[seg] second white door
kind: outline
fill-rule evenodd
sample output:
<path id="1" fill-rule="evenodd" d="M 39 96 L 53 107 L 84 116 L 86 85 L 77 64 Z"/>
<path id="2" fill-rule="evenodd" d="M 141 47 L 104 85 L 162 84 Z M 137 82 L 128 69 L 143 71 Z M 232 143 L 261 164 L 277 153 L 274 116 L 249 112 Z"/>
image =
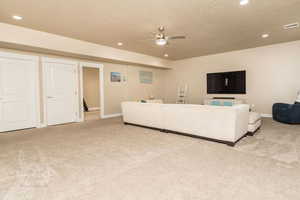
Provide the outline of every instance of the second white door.
<path id="1" fill-rule="evenodd" d="M 77 74 L 78 76 L 77 64 L 72 62 L 61 62 L 56 60 L 52 61 L 44 58 L 43 65 L 45 81 L 45 86 L 46 120 L 48 125 L 54 125 L 68 123 L 77 121 L 77 115 L 79 107 L 78 103 L 78 93 Z"/>

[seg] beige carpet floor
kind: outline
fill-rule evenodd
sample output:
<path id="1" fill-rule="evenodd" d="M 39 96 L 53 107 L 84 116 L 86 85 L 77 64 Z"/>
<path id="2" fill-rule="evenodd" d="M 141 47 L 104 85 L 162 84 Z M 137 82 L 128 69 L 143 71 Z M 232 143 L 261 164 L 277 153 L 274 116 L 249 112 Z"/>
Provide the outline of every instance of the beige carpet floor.
<path id="1" fill-rule="evenodd" d="M 0 134 L 0 200 L 149 200 L 271 200 L 300 200 L 300 126 L 293 126 L 285 125 L 274 122 L 270 119 L 264 119 L 263 126 L 256 136 L 245 138 L 234 148 L 225 145 L 187 137 L 131 126 L 122 125 L 120 117 L 115 119 L 90 121 L 79 124 L 72 124 Z"/>

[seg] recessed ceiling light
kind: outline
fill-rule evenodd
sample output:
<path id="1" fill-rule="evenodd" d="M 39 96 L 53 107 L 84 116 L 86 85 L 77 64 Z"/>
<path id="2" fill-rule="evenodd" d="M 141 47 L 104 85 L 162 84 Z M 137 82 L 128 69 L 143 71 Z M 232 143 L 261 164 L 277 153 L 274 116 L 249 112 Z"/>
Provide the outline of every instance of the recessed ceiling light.
<path id="1" fill-rule="evenodd" d="M 243 6 L 248 4 L 249 2 L 249 0 L 240 0 L 240 5 L 242 5 Z"/>
<path id="2" fill-rule="evenodd" d="M 123 43 L 122 42 L 118 42 L 117 45 L 119 46 L 123 46 Z"/>
<path id="3" fill-rule="evenodd" d="M 264 38 L 268 38 L 269 36 L 269 34 L 264 34 L 260 37 Z"/>
<path id="4" fill-rule="evenodd" d="M 12 16 L 13 19 L 18 20 L 22 20 L 23 18 L 23 17 L 16 15 Z"/>
<path id="5" fill-rule="evenodd" d="M 164 54 L 164 57 L 169 57 L 169 55 L 168 54 Z"/>

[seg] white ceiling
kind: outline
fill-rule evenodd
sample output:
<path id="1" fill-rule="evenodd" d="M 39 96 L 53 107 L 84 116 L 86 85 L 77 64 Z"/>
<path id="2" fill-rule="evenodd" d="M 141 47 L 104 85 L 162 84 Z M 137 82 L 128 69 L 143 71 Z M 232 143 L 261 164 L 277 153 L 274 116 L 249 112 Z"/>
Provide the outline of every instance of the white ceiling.
<path id="1" fill-rule="evenodd" d="M 251 0 L 247 6 L 239 6 L 239 0 L 141 0 L 112 0 L 106 1 L 98 0 L 6 0 L 0 0 L 0 22 L 8 23 L 91 42 L 154 56 L 162 57 L 165 53 L 169 54 L 169 59 L 181 59 L 242 49 L 295 40 L 300 40 L 300 29 L 296 29 L 287 31 L 282 29 L 283 25 L 295 22 L 300 22 L 300 0 Z M 154 45 L 154 41 L 150 40 L 152 34 L 160 25 L 164 25 L 168 34 L 173 35 L 183 34 L 187 36 L 187 40 L 172 41 L 168 47 L 161 47 Z M 20 21 L 12 20 L 11 15 L 21 15 L 24 19 Z M 266 39 L 261 38 L 262 33 L 269 33 L 270 37 Z M 118 41 L 125 44 L 121 47 L 117 46 Z"/>

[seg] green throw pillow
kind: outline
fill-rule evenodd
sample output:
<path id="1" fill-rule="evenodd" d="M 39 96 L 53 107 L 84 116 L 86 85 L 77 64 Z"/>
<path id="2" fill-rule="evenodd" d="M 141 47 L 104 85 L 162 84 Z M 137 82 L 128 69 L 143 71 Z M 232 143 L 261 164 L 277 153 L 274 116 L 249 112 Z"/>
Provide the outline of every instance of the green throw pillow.
<path id="1" fill-rule="evenodd" d="M 220 101 L 211 101 L 211 105 L 216 106 L 221 106 L 221 105 Z"/>
<path id="2" fill-rule="evenodd" d="M 227 101 L 223 102 L 223 105 L 226 106 L 233 106 L 233 103 L 231 102 L 225 102 Z"/>

